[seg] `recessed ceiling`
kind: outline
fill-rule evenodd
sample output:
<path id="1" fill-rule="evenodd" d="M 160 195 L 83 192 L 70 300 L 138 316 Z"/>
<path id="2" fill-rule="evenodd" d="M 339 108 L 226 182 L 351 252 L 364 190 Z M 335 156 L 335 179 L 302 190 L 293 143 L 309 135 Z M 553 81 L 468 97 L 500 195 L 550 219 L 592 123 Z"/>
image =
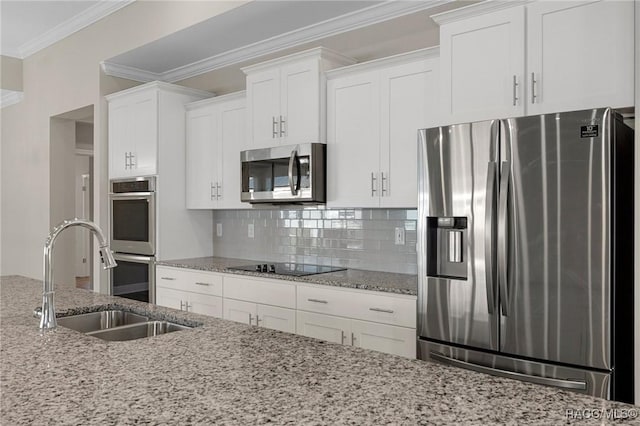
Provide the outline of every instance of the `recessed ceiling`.
<path id="1" fill-rule="evenodd" d="M 129 4 L 132 0 L 108 0 L 91 1 L 87 0 L 65 1 L 48 1 L 0 0 L 0 54 L 15 57 L 22 59 L 60 40 Z"/>
<path id="2" fill-rule="evenodd" d="M 455 3 L 451 0 L 393 1 L 365 1 L 361 0 L 333 1 L 321 0 L 287 1 L 254 0 L 197 24 L 132 50 L 103 61 L 105 74 L 140 81 L 160 80 L 170 82 L 176 82 L 208 72 L 331 36 L 421 11 Z"/>

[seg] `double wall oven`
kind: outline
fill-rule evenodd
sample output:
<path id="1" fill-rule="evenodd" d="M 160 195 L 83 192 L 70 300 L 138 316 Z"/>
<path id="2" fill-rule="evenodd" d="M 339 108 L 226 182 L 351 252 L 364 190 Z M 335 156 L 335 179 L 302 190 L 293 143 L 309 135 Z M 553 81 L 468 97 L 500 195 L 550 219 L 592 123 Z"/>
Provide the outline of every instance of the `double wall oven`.
<path id="1" fill-rule="evenodd" d="M 151 303 L 155 303 L 155 265 L 156 243 L 156 180 L 154 176 L 114 180 L 110 181 L 110 244 L 117 262 L 118 266 L 111 271 L 110 285 L 112 295 Z"/>

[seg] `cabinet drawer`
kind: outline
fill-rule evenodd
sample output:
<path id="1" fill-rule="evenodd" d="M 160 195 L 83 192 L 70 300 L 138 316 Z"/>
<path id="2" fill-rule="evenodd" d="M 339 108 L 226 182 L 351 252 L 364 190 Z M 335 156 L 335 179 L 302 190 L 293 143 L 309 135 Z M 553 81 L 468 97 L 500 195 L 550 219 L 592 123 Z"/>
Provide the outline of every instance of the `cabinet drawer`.
<path id="1" fill-rule="evenodd" d="M 192 292 L 217 296 L 222 296 L 222 276 L 217 274 L 207 272 L 197 271 L 186 269 L 163 267 L 158 266 L 156 270 L 157 279 L 156 286 Z"/>
<path id="2" fill-rule="evenodd" d="M 416 327 L 416 297 L 396 297 L 370 293 L 365 291 L 355 291 L 337 290 L 298 285 L 297 294 L 297 309 L 302 310 L 341 316 L 369 321 L 414 328 Z"/>
<path id="3" fill-rule="evenodd" d="M 296 287 L 292 284 L 277 282 L 272 280 L 260 279 L 249 279 L 241 277 L 225 275 L 223 289 L 225 298 L 228 298 L 247 301 L 269 305 L 278 306 L 295 309 L 296 305 Z"/>

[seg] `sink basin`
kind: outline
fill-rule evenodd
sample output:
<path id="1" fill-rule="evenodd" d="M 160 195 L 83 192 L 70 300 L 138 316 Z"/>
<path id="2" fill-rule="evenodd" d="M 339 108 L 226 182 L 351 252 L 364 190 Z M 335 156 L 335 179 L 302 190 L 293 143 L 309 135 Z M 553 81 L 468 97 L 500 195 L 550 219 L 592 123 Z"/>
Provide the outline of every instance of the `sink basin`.
<path id="1" fill-rule="evenodd" d="M 160 321 L 152 320 L 146 316 L 120 310 L 109 310 L 62 317 L 57 318 L 57 323 L 61 326 L 95 337 L 105 340 L 112 341 L 125 341 L 154 336 L 171 332 L 190 329 L 191 327 L 178 324 L 166 321 Z"/>
<path id="2" fill-rule="evenodd" d="M 108 329 L 125 325 L 147 322 L 148 317 L 128 312 L 117 310 L 110 310 L 108 311 L 95 312 L 89 313 L 57 318 L 57 321 L 59 325 L 84 333 L 94 332 L 95 331 Z"/>
<path id="3" fill-rule="evenodd" d="M 190 327 L 164 321 L 149 321 L 144 323 L 140 323 L 87 333 L 89 335 L 110 341 L 124 341 L 144 338 L 181 330 L 189 329 Z"/>

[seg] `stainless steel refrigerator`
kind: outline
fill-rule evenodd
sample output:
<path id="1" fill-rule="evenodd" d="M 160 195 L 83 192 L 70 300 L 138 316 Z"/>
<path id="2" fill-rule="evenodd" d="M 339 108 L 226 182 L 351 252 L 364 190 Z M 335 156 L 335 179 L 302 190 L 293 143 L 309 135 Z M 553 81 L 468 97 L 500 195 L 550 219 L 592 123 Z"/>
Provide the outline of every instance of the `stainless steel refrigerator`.
<path id="1" fill-rule="evenodd" d="M 418 313 L 418 357 L 494 374 L 562 388 L 633 403 L 633 131 L 612 108 L 587 110 L 453 125 L 419 130 Z"/>

